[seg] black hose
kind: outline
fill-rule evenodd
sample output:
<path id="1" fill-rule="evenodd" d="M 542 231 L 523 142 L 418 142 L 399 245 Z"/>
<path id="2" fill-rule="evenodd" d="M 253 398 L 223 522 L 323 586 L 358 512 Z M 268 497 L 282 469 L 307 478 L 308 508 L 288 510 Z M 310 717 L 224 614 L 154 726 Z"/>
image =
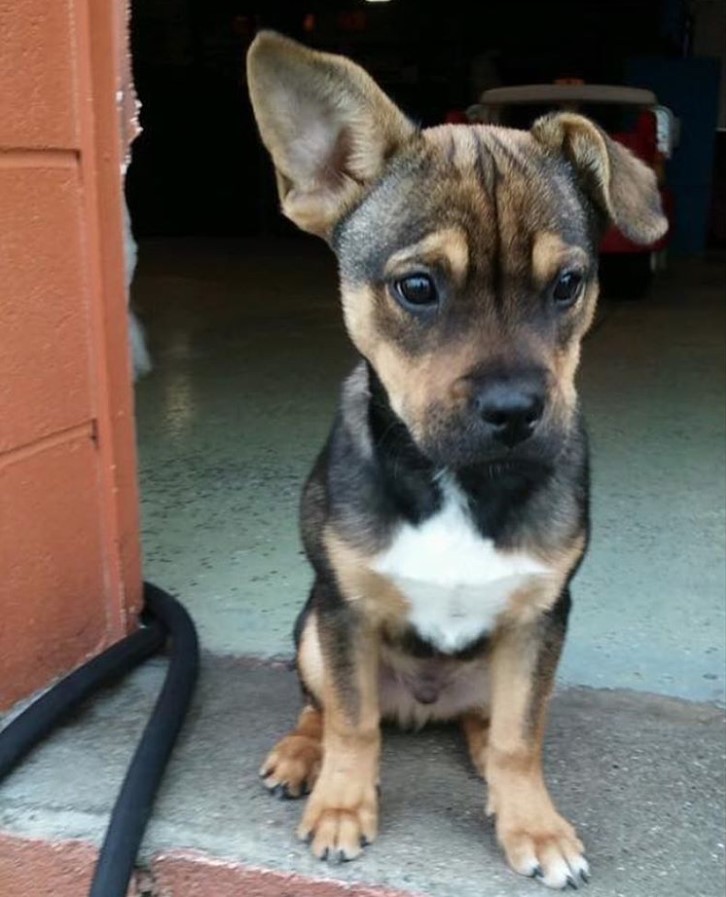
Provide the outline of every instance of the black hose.
<path id="1" fill-rule="evenodd" d="M 126 897 L 136 857 L 163 773 L 187 712 L 197 678 L 199 666 L 199 646 L 194 624 L 182 604 L 157 587 L 145 582 L 144 590 L 146 626 L 105 651 L 59 682 L 26 709 L 0 733 L 0 780 L 64 717 L 96 689 L 131 669 L 161 649 L 168 635 L 171 639 L 170 658 L 163 687 L 131 762 L 112 812 L 110 821 L 98 859 L 89 897 Z"/>
<path id="2" fill-rule="evenodd" d="M 146 608 L 168 629 L 172 641 L 169 665 L 163 687 L 137 748 L 113 809 L 111 819 L 98 860 L 89 897 L 125 897 L 138 851 L 160 781 L 187 712 L 197 678 L 199 665 L 199 646 L 194 624 L 183 606 L 160 589 L 147 583 L 145 589 Z"/>
<path id="3" fill-rule="evenodd" d="M 93 692 L 159 651 L 166 641 L 166 631 L 159 622 L 152 620 L 150 624 L 115 644 L 54 685 L 51 689 L 37 699 L 0 732 L 0 779 L 7 775 L 39 741 L 43 738 L 66 716 Z"/>

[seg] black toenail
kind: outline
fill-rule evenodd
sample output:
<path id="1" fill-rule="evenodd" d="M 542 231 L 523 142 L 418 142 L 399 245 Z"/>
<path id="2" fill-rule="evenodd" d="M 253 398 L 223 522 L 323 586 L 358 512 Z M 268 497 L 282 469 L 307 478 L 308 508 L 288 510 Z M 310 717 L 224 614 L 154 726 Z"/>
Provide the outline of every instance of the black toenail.
<path id="1" fill-rule="evenodd" d="M 580 877 L 584 883 L 589 883 L 590 879 L 590 876 L 587 871 L 581 869 L 580 873 Z"/>
<path id="2" fill-rule="evenodd" d="M 544 878 L 544 873 L 542 867 L 539 865 L 537 865 L 532 872 L 530 876 L 532 878 Z"/>

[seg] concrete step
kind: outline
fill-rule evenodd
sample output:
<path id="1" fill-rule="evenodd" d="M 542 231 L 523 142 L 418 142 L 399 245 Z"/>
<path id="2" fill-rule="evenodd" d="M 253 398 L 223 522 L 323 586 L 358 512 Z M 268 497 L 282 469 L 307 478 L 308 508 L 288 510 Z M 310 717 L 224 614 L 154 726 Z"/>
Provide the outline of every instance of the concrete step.
<path id="1" fill-rule="evenodd" d="M 331 867 L 314 860 L 293 835 L 302 805 L 269 797 L 256 774 L 267 748 L 291 725 L 299 704 L 295 676 L 283 667 L 206 656 L 194 708 L 170 767 L 143 846 L 133 897 L 326 897 L 418 894 L 433 897 L 527 897 L 547 893 L 540 885 L 517 877 L 506 869 L 483 811 L 483 786 L 469 766 L 456 729 L 442 727 L 413 734 L 386 731 L 384 738 L 381 835 L 361 860 Z M 547 777 L 561 810 L 576 824 L 588 848 L 594 881 L 583 891 L 593 897 L 723 897 L 726 881 L 724 862 L 724 713 L 716 707 L 641 694 L 569 688 L 555 696 L 546 752 Z M 163 677 L 163 662 L 158 661 L 105 692 L 33 753 L 22 767 L 0 785 L 0 897 L 85 897 L 94 858 L 116 791 Z"/>

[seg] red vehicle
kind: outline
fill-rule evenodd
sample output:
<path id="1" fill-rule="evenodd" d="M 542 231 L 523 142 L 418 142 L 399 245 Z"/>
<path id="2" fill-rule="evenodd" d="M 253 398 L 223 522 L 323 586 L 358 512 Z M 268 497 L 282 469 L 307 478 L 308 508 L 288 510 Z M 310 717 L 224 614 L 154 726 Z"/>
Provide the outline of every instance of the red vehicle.
<path id="1" fill-rule="evenodd" d="M 583 112 L 596 120 L 598 108 L 607 107 L 611 120 L 614 112 L 629 112 L 630 124 L 628 130 L 614 130 L 601 122 L 612 138 L 626 146 L 656 172 L 665 212 L 671 225 L 668 234 L 656 243 L 645 247 L 633 243 L 613 226 L 606 232 L 600 247 L 601 281 L 606 292 L 621 298 L 638 298 L 646 292 L 654 273 L 663 266 L 674 214 L 673 198 L 665 183 L 665 161 L 671 156 L 675 143 L 676 121 L 670 110 L 658 104 L 655 94 L 649 90 L 631 87 L 569 83 L 561 83 L 495 88 L 484 92 L 478 103 L 468 109 L 458 120 L 473 123 L 508 124 L 507 115 L 515 108 L 545 107 L 534 114 L 542 114 L 549 107 Z"/>

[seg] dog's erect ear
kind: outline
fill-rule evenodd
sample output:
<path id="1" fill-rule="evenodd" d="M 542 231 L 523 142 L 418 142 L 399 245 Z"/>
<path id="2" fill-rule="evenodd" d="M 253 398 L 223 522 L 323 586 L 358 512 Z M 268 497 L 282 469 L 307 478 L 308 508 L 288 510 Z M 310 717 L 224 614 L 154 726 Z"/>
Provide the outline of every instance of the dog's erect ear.
<path id="1" fill-rule="evenodd" d="M 655 173 L 627 149 L 610 138 L 596 125 L 585 117 L 572 113 L 553 113 L 538 119 L 532 127 L 532 134 L 544 146 L 565 155 L 578 171 L 594 201 L 623 234 L 634 242 L 645 245 L 656 241 L 665 234 L 669 223 L 663 213 Z"/>
<path id="2" fill-rule="evenodd" d="M 265 31 L 257 35 L 248 52 L 247 61 L 248 84 L 253 108 L 262 139 L 274 162 L 283 212 L 302 229 L 327 237 L 337 220 L 380 174 L 387 159 L 408 139 L 417 132 L 414 126 L 361 68 L 345 58 L 311 50 L 274 32 Z"/>

